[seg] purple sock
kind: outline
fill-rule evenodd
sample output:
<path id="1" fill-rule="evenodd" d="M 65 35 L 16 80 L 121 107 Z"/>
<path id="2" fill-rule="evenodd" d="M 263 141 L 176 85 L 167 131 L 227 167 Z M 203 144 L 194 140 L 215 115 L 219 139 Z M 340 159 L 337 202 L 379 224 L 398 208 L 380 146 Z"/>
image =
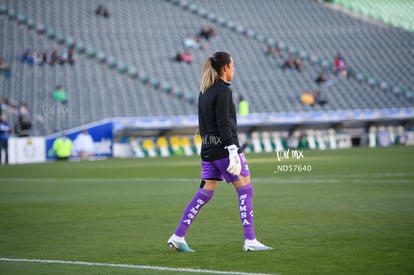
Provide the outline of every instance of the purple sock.
<path id="1" fill-rule="evenodd" d="M 203 189 L 199 189 L 192 199 L 188 204 L 183 213 L 181 220 L 176 229 L 175 234 L 180 237 L 184 237 L 186 234 L 188 229 L 199 212 L 204 205 L 208 203 L 213 196 L 215 191 Z"/>
<path id="2" fill-rule="evenodd" d="M 238 194 L 239 203 L 240 217 L 244 231 L 244 238 L 251 240 L 256 239 L 254 230 L 253 207 L 252 201 L 253 193 L 253 188 L 250 182 L 249 184 L 240 188 L 236 189 Z"/>

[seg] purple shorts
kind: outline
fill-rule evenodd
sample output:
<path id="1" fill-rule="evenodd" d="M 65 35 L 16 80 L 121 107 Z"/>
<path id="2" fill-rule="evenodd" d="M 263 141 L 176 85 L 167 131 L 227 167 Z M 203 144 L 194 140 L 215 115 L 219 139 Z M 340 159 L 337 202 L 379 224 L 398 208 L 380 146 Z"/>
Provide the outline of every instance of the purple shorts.
<path id="1" fill-rule="evenodd" d="M 213 161 L 201 161 L 202 170 L 201 175 L 201 179 L 206 180 L 217 180 L 222 181 L 223 179 L 228 183 L 230 183 L 239 180 L 239 177 L 230 173 L 226 170 L 229 164 L 229 157 Z M 240 175 L 245 176 L 245 177 L 250 176 L 249 168 L 244 154 L 240 152 L 239 156 L 241 163 L 241 167 L 242 167 Z"/>

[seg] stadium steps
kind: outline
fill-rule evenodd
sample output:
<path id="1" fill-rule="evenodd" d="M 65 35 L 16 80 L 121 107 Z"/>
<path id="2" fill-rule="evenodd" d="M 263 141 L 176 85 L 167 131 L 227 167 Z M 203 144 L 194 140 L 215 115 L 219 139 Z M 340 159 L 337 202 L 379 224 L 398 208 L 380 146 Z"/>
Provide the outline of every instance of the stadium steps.
<path id="1" fill-rule="evenodd" d="M 25 48 L 17 42 L 23 41 L 27 48 L 36 48 L 41 50 L 58 48 L 62 53 L 64 46 L 57 45 L 53 41 L 40 38 L 33 33 L 25 31 L 23 26 L 17 27 L 13 24 L 5 20 L 6 24 L 5 29 L 12 29 L 8 33 L 9 37 L 8 42 L 13 41 L 13 38 L 17 38 L 11 53 L 5 55 L 12 63 L 13 73 L 24 78 L 23 83 L 20 81 L 13 81 L 12 85 L 20 85 L 17 87 L 11 87 L 11 90 L 17 90 L 21 93 L 13 93 L 8 94 L 24 99 L 31 95 L 23 85 L 28 82 L 28 87 L 33 87 L 33 78 L 40 79 L 37 83 L 43 83 L 43 90 L 47 87 L 49 91 L 42 91 L 42 93 L 49 93 L 42 98 L 48 98 L 55 85 L 59 83 L 66 87 L 72 87 L 68 89 L 70 100 L 68 104 L 74 110 L 70 115 L 70 120 L 74 123 L 67 123 L 67 125 L 59 124 L 54 121 L 49 123 L 55 131 L 63 128 L 73 127 L 79 124 L 88 122 L 99 119 L 102 119 L 102 115 L 120 116 L 153 115 L 178 114 L 177 110 L 181 110 L 188 111 L 182 101 L 177 99 L 166 99 L 160 100 L 154 97 L 166 97 L 162 94 L 157 96 L 154 93 L 142 95 L 145 91 L 140 91 L 136 86 L 136 82 L 132 85 L 122 77 L 122 81 L 118 78 L 114 81 L 108 81 L 116 84 L 112 85 L 103 86 L 99 84 L 101 79 L 110 79 L 114 77 L 102 74 L 102 69 L 92 62 L 85 62 L 86 58 L 78 58 L 77 63 L 74 67 L 78 69 L 75 75 L 71 75 L 64 71 L 69 69 L 69 65 L 61 66 L 54 66 L 49 68 L 33 66 L 19 63 L 20 57 Z M 114 92 L 120 91 L 115 97 L 108 96 L 108 93 L 102 92 L 107 87 L 112 87 Z M 38 109 L 42 104 L 34 99 L 27 100 L 34 109 Z M 104 98 L 111 98 L 114 100 L 105 105 L 98 102 Z M 71 91 L 79 88 L 78 96 Z M 47 41 L 46 45 L 37 41 Z M 121 103 L 117 103 L 117 99 L 120 99 Z M 147 86 L 142 90 L 148 90 Z M 18 34 L 14 33 L 17 28 Z M 5 96 L 9 97 L 6 93 Z"/>
<path id="2" fill-rule="evenodd" d="M 107 19 L 94 16 L 95 3 L 86 1 L 12 1 L 0 0 L 0 4 L 4 3 L 40 22 L 55 29 L 56 33 L 69 34 L 77 41 L 110 57 L 136 67 L 139 75 L 144 73 L 150 77 L 158 76 L 161 83 L 168 82 L 174 90 L 197 96 L 201 65 L 204 58 L 216 50 L 226 49 L 234 55 L 236 63 L 236 78 L 232 85 L 236 95 L 243 94 L 251 104 L 251 112 L 280 112 L 309 110 L 296 100 L 305 89 L 317 89 L 313 81 L 320 69 L 320 63 L 305 62 L 306 70 L 301 74 L 285 74 L 279 69 L 282 59 L 271 59 L 263 55 L 268 43 L 282 42 L 273 38 L 285 38 L 285 56 L 294 49 L 311 53 L 319 60 L 335 55 L 340 43 L 349 50 L 343 51 L 351 64 L 362 58 L 358 54 L 367 44 L 354 42 L 368 33 L 367 45 L 391 46 L 387 40 L 393 37 L 407 47 L 407 35 L 396 30 L 374 31 L 372 26 L 360 25 L 358 21 L 315 4 L 310 1 L 301 1 L 295 10 L 291 1 L 263 1 L 260 6 L 246 0 L 236 5 L 232 0 L 225 3 L 214 1 L 162 1 L 132 2 L 107 1 L 105 5 L 111 10 L 111 17 Z M 184 114 L 195 113 L 195 109 L 172 96 L 168 96 L 151 89 L 150 83 L 144 85 L 136 84 L 140 79 L 129 79 L 127 74 L 121 74 L 107 69 L 107 63 L 95 64 L 96 60 L 87 60 L 85 55 L 79 55 L 79 62 L 88 64 L 78 72 L 83 76 L 75 76 L 65 72 L 64 78 L 68 77 L 79 86 L 75 89 L 83 92 L 84 102 L 99 102 L 91 110 L 89 117 L 127 115 L 153 115 L 159 113 Z M 386 102 L 384 106 L 413 106 L 402 96 L 396 96 L 391 92 L 378 91 L 378 87 L 362 85 L 357 81 L 347 81 L 335 78 L 336 85 L 321 90 L 330 102 L 322 110 L 378 107 L 369 98 L 373 93 L 386 94 L 379 99 Z M 181 40 L 189 34 L 196 34 L 203 25 L 214 25 L 218 31 L 218 36 L 211 39 L 209 51 L 194 51 L 195 59 L 193 65 L 181 64 L 170 61 L 176 52 L 183 49 Z M 387 52 L 386 60 L 375 60 L 367 67 L 380 68 L 374 72 L 363 70 L 375 75 L 387 67 L 388 83 L 411 83 L 405 63 L 397 70 L 393 64 L 404 56 L 404 50 Z M 54 47 L 66 47 L 35 35 L 31 42 L 44 41 Z M 297 20 L 292 20 L 295 15 L 292 10 L 305 15 Z M 58 79 L 63 71 L 57 71 L 49 79 Z M 402 71 L 406 71 L 405 82 L 401 80 Z M 222 17 L 223 10 L 233 11 Z M 31 32 L 25 31 L 22 37 L 30 36 Z M 80 102 L 75 108 L 88 106 Z M 367 84 L 369 77 L 360 82 Z M 237 22 L 247 22 L 245 27 Z M 402 53 L 393 59 L 397 51 Z M 342 35 L 348 39 L 338 39 Z M 328 35 L 320 37 L 326 31 Z M 12 87 L 18 89 L 17 83 Z"/>
<path id="3" fill-rule="evenodd" d="M 281 29 L 280 35 L 289 39 L 292 29 L 288 24 L 284 25 L 283 22 L 288 22 L 294 25 L 294 29 L 304 29 L 300 26 L 308 26 L 305 31 L 299 33 L 301 40 L 306 42 L 303 46 L 315 44 L 312 36 L 307 35 L 309 29 L 316 29 L 328 32 L 329 36 L 325 37 L 321 36 L 319 40 L 324 44 L 319 46 L 314 50 L 319 50 L 325 56 L 329 56 L 333 57 L 336 53 L 327 54 L 323 49 L 339 49 L 348 48 L 346 56 L 348 56 L 348 52 L 353 53 L 363 52 L 365 58 L 357 58 L 350 63 L 352 64 L 363 65 L 364 70 L 371 73 L 372 68 L 377 68 L 378 62 L 370 65 L 360 63 L 365 60 L 369 61 L 372 59 L 366 58 L 374 51 L 369 46 L 363 45 L 357 48 L 352 46 L 361 41 L 373 38 L 364 31 L 356 32 L 355 36 L 360 36 L 349 39 L 339 39 L 341 45 L 334 45 L 338 43 L 335 32 L 340 33 L 344 30 L 348 36 L 352 36 L 352 30 L 357 30 L 362 28 L 357 24 L 357 20 L 352 20 L 348 17 L 338 13 L 331 12 L 327 9 L 309 1 L 302 1 L 300 4 L 287 1 L 280 1 L 272 6 L 266 6 L 267 2 L 260 5 L 249 5 L 249 3 L 240 4 L 236 6 L 232 1 L 228 1 L 225 5 L 224 10 L 233 9 L 232 16 L 240 19 L 235 21 L 243 21 L 242 19 L 248 18 L 252 14 L 257 14 L 266 19 L 262 20 L 257 20 L 254 22 L 272 22 L 267 24 L 275 26 L 273 29 Z M 184 0 L 166 0 L 188 11 L 191 11 L 197 14 L 197 9 L 202 9 L 209 13 L 205 8 L 207 5 L 212 14 L 215 12 L 221 12 L 221 5 L 219 11 L 216 1 L 204 2 L 194 1 L 203 5 L 203 9 L 192 2 L 190 10 L 188 7 L 189 3 Z M 394 29 L 390 29 L 391 34 L 385 36 L 389 40 L 391 35 L 396 35 L 399 40 L 409 44 L 410 39 L 406 39 L 405 35 L 398 32 Z M 262 33 L 252 37 L 267 44 L 271 41 L 277 40 Z M 397 74 L 400 78 L 394 83 L 403 83 L 412 89 L 413 84 L 411 79 Z M 388 79 L 396 74 L 390 74 L 390 68 L 394 66 L 382 66 L 385 72 L 379 76 L 383 79 Z M 410 89 L 403 88 L 407 99 L 412 99 L 413 93 Z M 370 46 L 375 46 L 384 39 L 376 39 L 369 42 Z M 301 16 L 295 16 L 294 11 L 298 13 L 298 7 L 307 11 L 301 12 Z M 394 60 L 386 58 L 390 55 L 385 55 L 380 59 L 386 59 L 386 62 Z M 272 28 L 263 28 L 264 23 L 259 27 L 269 32 Z M 367 30 L 369 34 L 379 32 L 373 32 L 369 30 L 369 26 L 364 26 Z M 406 65 L 405 67 L 408 72 L 413 69 Z M 394 46 L 389 45 L 388 49 L 395 49 Z M 392 81 L 387 81 L 389 85 L 393 86 Z M 373 74 L 380 73 L 374 69 Z M 393 52 L 394 56 L 399 54 L 397 52 Z M 405 61 L 404 57 L 398 59 Z M 323 18 L 324 22 L 319 19 L 317 18 Z M 330 21 L 327 25 L 325 21 Z M 286 49 L 291 48 L 287 45 Z M 229 21 L 233 19 L 225 19 Z"/>

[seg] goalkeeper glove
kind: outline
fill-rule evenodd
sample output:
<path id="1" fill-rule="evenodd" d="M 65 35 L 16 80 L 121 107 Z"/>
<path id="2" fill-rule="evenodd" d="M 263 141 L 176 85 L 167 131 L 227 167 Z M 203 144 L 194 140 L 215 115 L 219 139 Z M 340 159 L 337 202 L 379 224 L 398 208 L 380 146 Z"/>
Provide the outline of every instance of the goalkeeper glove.
<path id="1" fill-rule="evenodd" d="M 224 147 L 229 151 L 229 165 L 227 169 L 228 172 L 234 175 L 235 175 L 239 176 L 241 171 L 241 164 L 240 159 L 238 154 L 238 150 L 237 146 L 233 144 L 233 145 L 228 146 Z"/>

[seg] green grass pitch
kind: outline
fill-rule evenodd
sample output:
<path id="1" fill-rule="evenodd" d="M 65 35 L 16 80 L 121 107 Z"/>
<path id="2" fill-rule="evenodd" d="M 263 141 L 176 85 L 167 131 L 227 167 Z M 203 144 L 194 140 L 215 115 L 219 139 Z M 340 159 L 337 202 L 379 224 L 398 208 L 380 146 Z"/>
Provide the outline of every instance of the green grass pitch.
<path id="1" fill-rule="evenodd" d="M 276 154 L 247 154 L 255 190 L 254 201 L 256 235 L 260 241 L 273 247 L 273 251 L 250 253 L 242 252 L 243 234 L 238 215 L 237 197 L 232 185 L 221 184 L 212 200 L 202 211 L 188 232 L 187 241 L 196 253 L 179 253 L 169 249 L 165 243 L 175 229 L 184 208 L 199 186 L 200 162 L 199 157 L 180 157 L 145 159 L 113 159 L 85 162 L 60 162 L 0 167 L 0 258 L 56 260 L 194 269 L 246 273 L 296 274 L 414 274 L 414 147 L 398 147 L 387 148 L 361 148 L 325 151 L 302 151 L 303 155 L 285 151 L 285 158 L 278 160 Z M 1 260 L 0 274 L 187 274 L 180 270 L 151 270 L 101 266 L 88 266 L 32 262 L 14 262 Z"/>

